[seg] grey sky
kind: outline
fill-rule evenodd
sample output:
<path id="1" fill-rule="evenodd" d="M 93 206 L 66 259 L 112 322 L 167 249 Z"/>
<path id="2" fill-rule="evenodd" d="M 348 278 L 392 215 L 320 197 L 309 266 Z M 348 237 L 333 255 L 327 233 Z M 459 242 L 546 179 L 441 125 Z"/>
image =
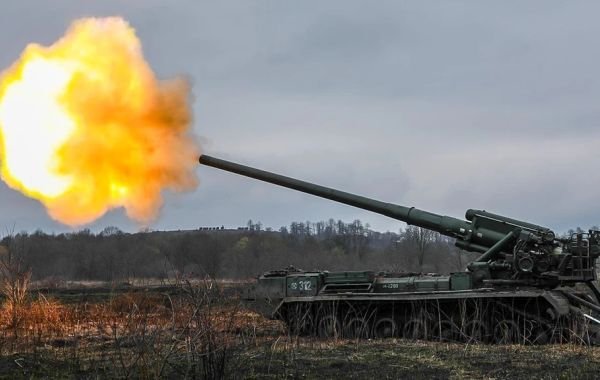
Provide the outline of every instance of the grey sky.
<path id="1" fill-rule="evenodd" d="M 597 200 L 600 129 L 600 50 L 598 46 L 600 2 L 548 1 L 308 1 L 246 1 L 226 2 L 131 0 L 93 2 L 71 1 L 33 1 L 3 2 L 0 6 L 0 68 L 10 66 L 28 42 L 48 44 L 59 38 L 72 20 L 84 16 L 122 15 L 135 27 L 144 46 L 145 55 L 160 77 L 186 73 L 194 83 L 195 132 L 200 136 L 206 153 L 380 199 L 459 217 L 469 208 L 480 208 L 563 230 L 600 223 L 600 204 Z M 388 218 L 200 166 L 201 185 L 194 193 L 168 196 L 161 217 L 150 227 L 158 229 L 186 229 L 201 226 L 239 226 L 250 218 L 277 228 L 292 221 L 359 218 L 380 230 L 397 230 L 402 224 Z M 41 205 L 12 191 L 2 184 L 0 188 L 0 226 L 6 229 L 60 231 L 70 230 L 50 220 Z M 119 209 L 89 226 L 96 231 L 112 224 L 131 232 L 138 227 L 127 220 Z"/>

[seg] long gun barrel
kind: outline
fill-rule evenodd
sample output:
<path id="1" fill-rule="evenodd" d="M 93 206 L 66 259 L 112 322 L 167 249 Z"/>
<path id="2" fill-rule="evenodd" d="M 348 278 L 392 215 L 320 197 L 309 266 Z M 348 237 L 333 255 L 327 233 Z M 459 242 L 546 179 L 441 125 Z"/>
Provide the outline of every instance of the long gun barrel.
<path id="1" fill-rule="evenodd" d="M 437 231 L 446 235 L 453 236 L 469 228 L 470 223 L 457 219 L 431 213 L 411 207 L 411 208 L 384 202 L 315 184 L 257 169 L 209 156 L 203 155 L 200 159 L 201 164 L 217 168 L 270 183 L 346 204 L 378 213 L 410 224 Z"/>
<path id="2" fill-rule="evenodd" d="M 464 250 L 481 253 L 480 257 L 468 265 L 473 281 L 482 286 L 497 283 L 501 284 L 521 282 L 534 285 L 555 286 L 562 281 L 589 281 L 596 278 L 594 269 L 596 257 L 600 255 L 600 231 L 591 231 L 587 234 L 578 234 L 576 239 L 557 239 L 552 231 L 548 228 L 480 210 L 472 209 L 467 210 L 464 220 L 432 213 L 412 207 L 401 206 L 311 183 L 209 156 L 204 155 L 198 160 L 201 164 L 310 194 L 381 214 L 410 224 L 438 232 L 443 235 L 455 238 L 455 245 Z"/>
<path id="3" fill-rule="evenodd" d="M 547 228 L 493 214 L 480 210 L 469 209 L 466 214 L 466 220 L 435 214 L 412 207 L 406 207 L 384 202 L 292 178 L 202 154 L 199 160 L 201 164 L 303 192 L 381 214 L 413 225 L 432 230 L 457 239 L 456 245 L 465 250 L 484 253 L 495 246 L 495 250 L 502 249 L 497 244 L 506 240 L 507 235 L 517 229 L 540 233 L 552 233 Z"/>

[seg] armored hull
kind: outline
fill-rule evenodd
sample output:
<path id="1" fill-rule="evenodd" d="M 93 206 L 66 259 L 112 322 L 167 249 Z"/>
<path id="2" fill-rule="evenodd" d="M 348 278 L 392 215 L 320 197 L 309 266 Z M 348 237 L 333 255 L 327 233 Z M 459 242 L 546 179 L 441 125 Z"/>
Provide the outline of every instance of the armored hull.
<path id="1" fill-rule="evenodd" d="M 318 336 L 328 338 L 340 337 L 351 338 L 379 338 L 396 337 L 464 342 L 543 344 L 553 342 L 595 343 L 597 336 L 595 318 L 596 311 L 585 302 L 595 303 L 595 298 L 590 288 L 578 286 L 550 289 L 542 289 L 533 287 L 473 288 L 469 276 L 461 272 L 447 276 L 427 275 L 403 275 L 387 273 L 359 272 L 327 272 L 277 271 L 266 273 L 258 278 L 256 284 L 245 293 L 244 299 L 248 306 L 265 316 L 283 321 L 292 334 Z"/>

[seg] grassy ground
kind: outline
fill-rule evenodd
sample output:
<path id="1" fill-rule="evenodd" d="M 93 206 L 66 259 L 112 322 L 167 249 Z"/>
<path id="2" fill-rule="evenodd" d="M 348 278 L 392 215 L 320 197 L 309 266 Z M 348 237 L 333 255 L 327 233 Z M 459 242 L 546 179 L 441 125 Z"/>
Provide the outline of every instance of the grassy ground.
<path id="1" fill-rule="evenodd" d="M 4 304 L 0 311 L 0 378 L 243 378 L 257 379 L 304 378 L 394 379 L 398 378 L 427 379 L 435 378 L 480 379 L 592 379 L 600 377 L 600 348 L 571 345 L 519 346 L 474 345 L 411 341 L 399 339 L 375 340 L 325 340 L 287 336 L 282 325 L 239 307 L 232 297 L 232 286 L 216 286 L 212 283 L 176 284 L 169 288 L 154 287 L 113 290 L 104 287 L 63 293 L 59 291 L 31 298 L 16 309 Z"/>
<path id="2" fill-rule="evenodd" d="M 314 378 L 331 379 L 340 377 L 352 379 L 396 379 L 401 378 L 424 379 L 597 379 L 600 368 L 600 351 L 596 349 L 558 346 L 531 347 L 513 346 L 473 346 L 392 340 L 373 342 L 329 342 L 317 341 L 293 343 L 280 338 L 275 341 L 253 347 L 238 347 L 229 361 L 225 377 L 232 378 L 265 379 L 310 379 Z M 138 368 L 131 372 L 117 371 L 110 359 L 85 363 L 85 359 L 67 354 L 64 348 L 61 354 L 46 347 L 34 353 L 5 355 L 0 360 L 0 378 L 12 379 L 24 378 L 153 378 L 156 373 L 152 368 L 143 369 Z M 169 369 L 162 376 L 173 378 L 178 378 L 185 373 Z M 185 370 L 185 360 L 181 360 L 178 367 Z"/>
<path id="3" fill-rule="evenodd" d="M 598 379 L 600 367 L 600 350 L 580 347 L 555 345 L 542 347 L 506 346 L 447 344 L 428 342 L 413 342 L 401 340 L 386 340 L 369 342 L 339 342 L 335 343 L 315 342 L 301 344 L 293 347 L 248 351 L 245 355 L 254 355 L 250 361 L 247 374 L 249 378 L 335 378 L 341 376 L 354 379 L 372 378 L 385 379 L 407 378 L 414 379 L 445 379 L 449 378 L 464 379 Z"/>

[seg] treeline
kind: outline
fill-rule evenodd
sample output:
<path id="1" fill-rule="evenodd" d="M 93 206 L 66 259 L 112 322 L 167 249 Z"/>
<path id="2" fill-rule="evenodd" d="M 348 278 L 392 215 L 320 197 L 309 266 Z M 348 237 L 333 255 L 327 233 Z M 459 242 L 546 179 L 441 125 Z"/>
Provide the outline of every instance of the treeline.
<path id="1" fill-rule="evenodd" d="M 295 222 L 276 231 L 264 229 L 260 223 L 249 221 L 246 228 L 234 230 L 222 229 L 215 230 L 163 231 L 125 233 L 114 227 L 108 227 L 96 235 L 88 230 L 55 235 L 42 232 L 14 234 L 3 238 L 0 244 L 8 248 L 4 254 L 19 258 L 25 266 L 31 268 L 34 279 L 126 281 L 135 278 L 163 278 L 176 275 L 201 276 L 207 275 L 217 278 L 249 278 L 268 270 L 280 269 L 290 265 L 307 270 L 367 270 L 401 272 L 432 272 L 445 273 L 462 270 L 473 256 L 454 248 L 452 240 L 431 231 L 411 226 L 397 233 L 373 231 L 359 220 L 349 223 L 331 220 L 318 222 Z"/>

